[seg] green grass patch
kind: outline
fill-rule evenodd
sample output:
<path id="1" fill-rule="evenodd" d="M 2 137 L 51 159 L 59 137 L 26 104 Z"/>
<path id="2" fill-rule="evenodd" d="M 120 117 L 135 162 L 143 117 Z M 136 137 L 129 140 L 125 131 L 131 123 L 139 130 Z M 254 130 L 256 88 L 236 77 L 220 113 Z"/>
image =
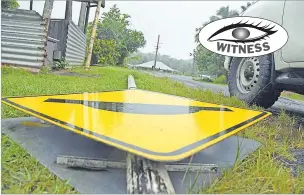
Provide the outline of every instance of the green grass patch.
<path id="1" fill-rule="evenodd" d="M 205 82 L 212 83 L 214 82 L 210 79 L 208 78 L 199 78 L 201 77 L 197 78 L 197 77 L 192 79 L 195 81 Z"/>
<path id="2" fill-rule="evenodd" d="M 282 92 L 281 96 L 284 97 L 296 100 L 304 101 L 304 95 L 302 95 L 295 93 L 285 91 L 283 92 Z"/>
<path id="3" fill-rule="evenodd" d="M 213 80 L 206 78 L 193 78 L 194 81 L 204 82 L 206 83 L 210 83 L 218 85 L 224 85 L 226 86 L 227 84 L 225 79 L 224 81 L 219 77 L 221 79 L 215 80 L 213 82 Z"/>
<path id="4" fill-rule="evenodd" d="M 225 84 L 226 86 L 227 82 L 227 79 L 225 75 L 222 75 L 220 76 L 213 81 L 215 84 Z"/>
<path id="5" fill-rule="evenodd" d="M 221 178 L 216 180 L 209 188 L 200 190 L 201 193 L 304 193 L 304 175 L 302 171 L 297 177 L 293 177 L 290 170 L 282 165 L 276 158 L 294 159 L 289 150 L 291 148 L 304 148 L 304 134 L 300 127 L 296 128 L 295 120 L 282 112 L 280 116 L 273 116 L 252 126 L 241 132 L 238 135 L 257 140 L 261 142 L 262 146 L 248 158 L 243 161 L 237 161 L 233 168 L 226 170 Z M 201 90 L 190 88 L 178 82 L 175 82 L 166 78 L 155 77 L 147 74 L 124 68 L 112 67 L 93 67 L 88 71 L 84 71 L 82 67 L 75 68 L 71 71 L 82 74 L 93 75 L 100 75 L 100 77 L 88 77 L 62 76 L 52 75 L 48 73 L 44 74 L 33 74 L 23 70 L 2 67 L 2 96 L 15 96 L 71 93 L 126 89 L 127 85 L 127 78 L 129 74 L 133 74 L 138 88 L 153 91 L 182 96 L 202 101 L 236 107 L 249 108 L 246 104 L 235 98 L 228 98 L 223 95 Z M 25 151 L 6 136 L 2 136 L 2 193 L 77 193 L 72 187 L 52 174 Z M 2 118 L 29 116 L 6 105 L 2 105 Z"/>

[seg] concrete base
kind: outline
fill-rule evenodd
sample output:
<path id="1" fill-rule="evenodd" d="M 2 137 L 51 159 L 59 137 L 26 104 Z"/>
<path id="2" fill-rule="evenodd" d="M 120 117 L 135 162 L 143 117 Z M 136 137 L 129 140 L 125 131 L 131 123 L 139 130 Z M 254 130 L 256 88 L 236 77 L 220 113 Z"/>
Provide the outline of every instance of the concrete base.
<path id="1" fill-rule="evenodd" d="M 112 194 L 127 193 L 126 182 L 126 171 L 121 169 L 110 169 L 106 171 L 94 171 L 69 169 L 56 164 L 56 158 L 60 155 L 68 155 L 93 158 L 101 158 L 116 161 L 121 161 L 126 159 L 127 154 L 123 151 L 93 140 L 56 126 L 52 125 L 43 126 L 25 125 L 24 122 L 40 122 L 40 120 L 32 117 L 24 117 L 22 118 L 2 119 L 2 133 L 6 134 L 13 140 L 19 144 L 43 165 L 60 178 L 65 179 L 81 193 L 92 193 L 101 194 L 108 193 Z M 238 150 L 240 153 L 239 158 L 242 160 L 261 145 L 258 142 L 236 136 L 232 136 L 196 154 L 192 159 L 192 163 L 212 164 L 216 164 L 221 168 L 226 168 L 230 167 L 234 164 Z M 197 180 L 196 173 L 189 173 L 185 176 L 184 172 L 169 172 L 170 177 L 176 192 L 177 193 L 188 193 L 190 188 L 197 190 L 201 187 L 210 185 L 211 182 L 221 174 L 219 173 L 200 173 Z M 190 157 L 180 162 L 189 163 Z M 191 187 L 195 181 L 197 181 L 195 185 Z"/>

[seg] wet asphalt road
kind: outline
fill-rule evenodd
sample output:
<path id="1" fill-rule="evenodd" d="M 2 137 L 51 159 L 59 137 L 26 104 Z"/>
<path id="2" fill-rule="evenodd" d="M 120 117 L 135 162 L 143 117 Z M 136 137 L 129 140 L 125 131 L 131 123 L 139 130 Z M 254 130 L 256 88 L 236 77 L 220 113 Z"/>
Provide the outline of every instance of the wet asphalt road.
<path id="1" fill-rule="evenodd" d="M 218 93 L 222 93 L 227 96 L 229 96 L 228 86 L 220 85 L 210 83 L 206 83 L 192 80 L 192 77 L 187 76 L 175 75 L 157 72 L 149 72 L 149 73 L 154 75 L 155 76 L 163 77 L 167 77 L 173 80 L 183 83 L 188 86 L 190 87 L 204 89 L 208 89 L 213 91 L 214 92 Z M 279 112 L 281 109 L 285 109 L 287 113 L 294 115 L 303 119 L 304 122 L 304 101 L 300 101 L 288 99 L 283 97 L 278 98 L 280 99 L 270 108 L 266 110 L 276 113 Z"/>

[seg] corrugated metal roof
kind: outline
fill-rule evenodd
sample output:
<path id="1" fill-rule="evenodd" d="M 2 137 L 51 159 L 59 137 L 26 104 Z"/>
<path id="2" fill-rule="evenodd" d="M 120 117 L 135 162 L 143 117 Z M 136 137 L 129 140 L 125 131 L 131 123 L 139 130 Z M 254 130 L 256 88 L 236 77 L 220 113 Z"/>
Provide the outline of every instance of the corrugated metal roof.
<path id="1" fill-rule="evenodd" d="M 156 66 L 155 68 L 157 69 L 170 71 L 174 72 L 177 71 L 173 69 L 161 62 L 157 61 L 156 62 Z M 132 66 L 134 67 L 149 68 L 153 69 L 152 68 L 153 65 L 154 67 L 154 61 L 150 61 L 142 64 Z"/>

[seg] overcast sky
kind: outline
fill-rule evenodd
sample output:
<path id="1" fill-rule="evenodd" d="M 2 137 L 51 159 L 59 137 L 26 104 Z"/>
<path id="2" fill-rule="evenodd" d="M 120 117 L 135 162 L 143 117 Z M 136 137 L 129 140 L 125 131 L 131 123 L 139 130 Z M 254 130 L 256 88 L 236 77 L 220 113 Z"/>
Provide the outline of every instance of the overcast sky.
<path id="1" fill-rule="evenodd" d="M 106 6 L 101 12 L 106 12 L 116 3 L 121 12 L 129 14 L 131 17 L 131 28 L 139 30 L 143 32 L 147 42 L 145 47 L 139 50 L 143 52 L 155 52 L 155 47 L 157 40 L 157 36 L 160 35 L 160 42 L 162 43 L 159 50 L 160 54 L 166 54 L 178 59 L 190 59 L 189 53 L 195 48 L 194 38 L 195 32 L 195 28 L 199 27 L 203 22 L 208 21 L 209 16 L 214 15 L 216 11 L 219 7 L 229 5 L 231 9 L 235 9 L 240 10 L 240 5 L 245 5 L 247 1 L 125 1 L 106 1 Z M 64 18 L 65 12 L 65 1 L 56 1 L 55 0 L 51 18 Z M 73 2 L 73 21 L 78 25 L 78 20 L 81 2 Z M 34 1 L 33 5 L 33 9 L 42 15 L 44 1 Z M 29 1 L 22 0 L 18 0 L 21 9 L 29 9 Z M 93 20 L 96 7 L 90 10 L 90 21 Z"/>

